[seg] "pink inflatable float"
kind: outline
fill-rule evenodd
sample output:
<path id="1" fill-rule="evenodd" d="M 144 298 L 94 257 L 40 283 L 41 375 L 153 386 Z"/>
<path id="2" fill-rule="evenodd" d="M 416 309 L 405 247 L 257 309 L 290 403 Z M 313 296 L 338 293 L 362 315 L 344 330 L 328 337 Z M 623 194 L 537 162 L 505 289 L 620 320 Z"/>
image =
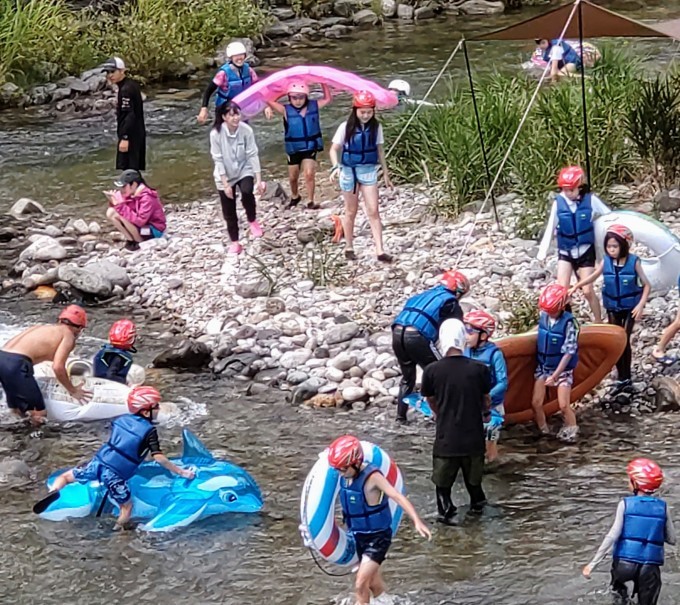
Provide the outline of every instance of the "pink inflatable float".
<path id="1" fill-rule="evenodd" d="M 596 62 L 601 59 L 601 53 L 594 45 L 588 42 L 584 42 L 582 49 L 578 40 L 565 40 L 565 42 L 572 46 L 577 53 L 584 61 L 585 67 L 589 68 L 594 66 Z M 546 63 L 543 59 L 543 52 L 540 48 L 536 48 L 530 60 L 523 65 L 529 69 L 545 69 Z"/>

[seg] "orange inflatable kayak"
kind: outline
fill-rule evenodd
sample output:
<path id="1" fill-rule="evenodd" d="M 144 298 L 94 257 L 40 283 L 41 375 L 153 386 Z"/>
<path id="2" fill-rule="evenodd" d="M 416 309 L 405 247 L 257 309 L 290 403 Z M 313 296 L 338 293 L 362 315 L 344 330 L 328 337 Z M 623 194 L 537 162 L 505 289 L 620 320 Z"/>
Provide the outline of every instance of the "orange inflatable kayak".
<path id="1" fill-rule="evenodd" d="M 607 324 L 592 324 L 581 327 L 578 340 L 579 348 L 579 361 L 574 374 L 574 382 L 571 393 L 571 402 L 577 401 L 593 389 L 606 377 L 620 357 L 626 345 L 626 335 L 623 328 Z M 508 368 L 508 377 L 509 385 L 505 400 L 506 422 L 515 424 L 534 420 L 531 404 L 536 364 L 537 331 L 508 337 L 494 341 L 503 352 Z M 548 388 L 544 409 L 547 416 L 558 412 L 557 393 L 555 388 Z"/>

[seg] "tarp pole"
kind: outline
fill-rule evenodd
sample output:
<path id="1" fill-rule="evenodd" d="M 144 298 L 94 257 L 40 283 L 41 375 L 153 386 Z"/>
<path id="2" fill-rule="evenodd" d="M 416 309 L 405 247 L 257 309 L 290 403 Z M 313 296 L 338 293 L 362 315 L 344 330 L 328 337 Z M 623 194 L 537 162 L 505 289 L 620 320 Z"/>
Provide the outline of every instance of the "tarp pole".
<path id="1" fill-rule="evenodd" d="M 497 209 L 495 197 L 493 191 L 493 183 L 490 171 L 484 140 L 480 117 L 476 100 L 475 90 L 471 70 L 466 41 L 463 37 L 463 49 L 466 67 L 475 116 L 480 143 L 482 151 L 484 164 L 490 191 L 491 199 L 497 226 L 501 230 L 501 226 Z"/>
<path id="2" fill-rule="evenodd" d="M 585 59 L 583 33 L 583 21 L 582 4 L 580 0 L 575 0 L 578 2 L 579 20 L 579 41 L 581 49 L 581 60 L 580 64 L 581 84 L 582 109 L 584 132 L 585 160 L 587 182 L 592 189 L 593 183 L 591 179 L 591 170 L 589 149 L 588 125 L 586 95 L 585 66 Z"/>

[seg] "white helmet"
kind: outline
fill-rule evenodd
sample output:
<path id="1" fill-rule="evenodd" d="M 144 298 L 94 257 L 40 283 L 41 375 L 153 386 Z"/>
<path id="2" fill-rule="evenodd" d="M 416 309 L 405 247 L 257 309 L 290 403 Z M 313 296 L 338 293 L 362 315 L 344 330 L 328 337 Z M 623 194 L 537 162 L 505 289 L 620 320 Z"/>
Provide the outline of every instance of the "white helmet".
<path id="1" fill-rule="evenodd" d="M 231 58 L 238 55 L 247 55 L 247 50 L 244 44 L 240 42 L 236 41 L 237 42 L 232 42 L 227 45 L 226 50 L 226 54 L 227 58 Z"/>
<path id="2" fill-rule="evenodd" d="M 388 86 L 389 89 L 392 89 L 402 93 L 407 96 L 410 96 L 411 87 L 410 87 L 409 83 L 404 80 L 400 79 L 395 79 L 390 82 Z"/>
<path id="3" fill-rule="evenodd" d="M 466 347 L 466 332 L 464 324 L 460 320 L 451 318 L 444 321 L 439 330 L 439 341 L 442 353 L 445 355 L 449 349 L 453 348 L 463 352 Z"/>

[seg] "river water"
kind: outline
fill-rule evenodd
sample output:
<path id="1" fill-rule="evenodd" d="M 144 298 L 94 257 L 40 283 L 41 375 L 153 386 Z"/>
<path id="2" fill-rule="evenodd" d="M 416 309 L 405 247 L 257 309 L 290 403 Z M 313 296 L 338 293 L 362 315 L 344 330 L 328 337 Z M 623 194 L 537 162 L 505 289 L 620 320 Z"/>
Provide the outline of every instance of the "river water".
<path id="1" fill-rule="evenodd" d="M 0 561 L 5 575 L 0 587 L 0 603 L 198 603 L 304 605 L 338 603 L 350 595 L 351 579 L 326 577 L 314 565 L 298 537 L 298 503 L 302 483 L 319 450 L 341 433 L 350 432 L 379 442 L 401 465 L 415 506 L 435 529 L 432 543 L 423 542 L 405 522 L 384 565 L 390 591 L 398 604 L 523 605 L 608 604 L 606 562 L 589 583 L 580 577 L 580 567 L 589 560 L 607 530 L 618 498 L 626 494 L 625 463 L 632 457 L 642 453 L 657 458 L 667 476 L 664 494 L 672 506 L 680 507 L 680 470 L 674 437 L 680 429 L 680 417 L 672 414 L 643 417 L 607 416 L 595 409 L 583 415 L 583 438 L 576 448 L 535 441 L 524 427 L 509 430 L 502 443 L 503 465 L 486 479 L 485 489 L 492 504 L 482 518 L 467 517 L 463 507 L 459 528 L 436 527 L 433 489 L 429 479 L 432 426 L 422 421 L 397 430 L 392 423 L 392 409 L 358 413 L 297 408 L 287 403 L 279 391 L 256 399 L 238 396 L 238 385 L 204 376 L 153 370 L 149 379 L 182 408 L 183 419 L 209 448 L 245 467 L 261 485 L 266 504 L 262 515 L 213 518 L 169 535 L 111 534 L 112 519 L 87 519 L 55 524 L 35 518 L 30 505 L 44 493 L 43 479 L 54 469 L 78 463 L 89 456 L 107 435 L 106 425 L 49 427 L 41 440 L 1 416 L 0 457 L 26 461 L 34 474 L 31 478 L 0 477 Z M 102 189 L 108 187 L 114 171 L 110 120 L 51 121 L 30 114 L 0 113 L 0 208 L 27 194 L 52 208 L 101 219 Z M 328 61 L 385 82 L 396 76 L 405 77 L 421 95 L 453 47 L 459 22 L 439 22 L 420 27 L 394 25 L 312 50 L 293 51 L 268 65 Z M 211 166 L 207 152 L 207 129 L 194 125 L 199 98 L 185 100 L 156 89 L 148 106 L 151 180 L 169 201 L 191 201 L 212 192 Z M 53 319 L 55 310 L 30 301 L 4 300 L 0 302 L 0 344 L 24 325 Z M 532 48 L 524 44 L 471 45 L 471 58 L 476 69 L 517 65 Z M 255 121 L 267 168 L 281 174 L 280 124 Z M 80 352 L 93 354 L 119 311 L 96 309 Z M 680 567 L 671 553 L 665 567 L 662 603 L 680 605 Z M 147 364 L 162 345 L 159 336 L 167 327 L 152 323 L 144 324 L 139 360 Z M 680 3 L 676 0 L 631 14 L 641 18 L 671 18 L 680 14 Z M 463 24 L 465 34 L 513 22 L 517 15 Z M 181 452 L 179 427 L 162 428 L 161 437 L 169 454 Z M 675 48 L 667 41 L 633 42 L 667 60 Z M 332 104 L 324 120 L 328 130 L 344 116 L 347 104 Z M 462 57 L 449 72 L 454 79 L 462 77 Z M 455 492 L 459 504 L 466 503 L 462 489 Z"/>

